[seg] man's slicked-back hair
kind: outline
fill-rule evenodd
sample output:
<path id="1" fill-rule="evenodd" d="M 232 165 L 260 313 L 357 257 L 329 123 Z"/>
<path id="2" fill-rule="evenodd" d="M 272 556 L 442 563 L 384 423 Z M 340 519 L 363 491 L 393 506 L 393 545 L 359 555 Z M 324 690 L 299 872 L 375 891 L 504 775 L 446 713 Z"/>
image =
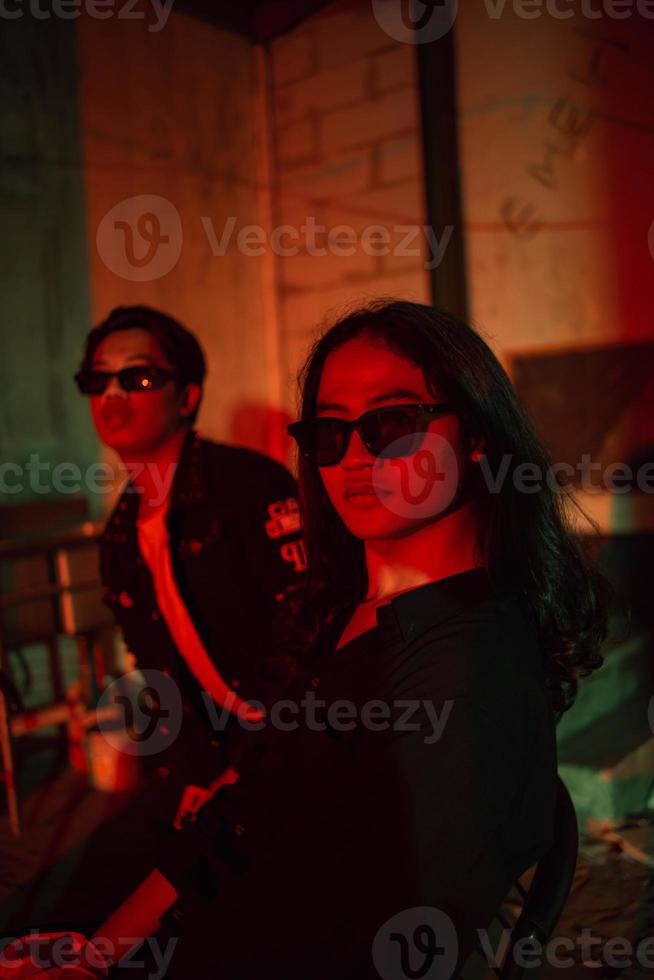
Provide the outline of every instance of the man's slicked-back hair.
<path id="1" fill-rule="evenodd" d="M 106 319 L 92 329 L 87 336 L 80 370 L 91 369 L 96 352 L 101 343 L 111 334 L 130 329 L 143 329 L 154 337 L 166 358 L 175 369 L 178 387 L 190 384 L 203 384 L 206 374 L 206 362 L 203 350 L 195 335 L 174 318 L 158 310 L 145 306 L 115 307 Z M 189 422 L 193 425 L 200 405 L 189 418 Z"/>

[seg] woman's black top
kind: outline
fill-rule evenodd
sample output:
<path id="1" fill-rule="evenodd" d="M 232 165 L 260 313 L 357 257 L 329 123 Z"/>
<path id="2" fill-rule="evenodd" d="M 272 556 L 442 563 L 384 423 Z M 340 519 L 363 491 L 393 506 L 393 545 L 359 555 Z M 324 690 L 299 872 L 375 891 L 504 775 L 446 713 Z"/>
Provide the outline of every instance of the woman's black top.
<path id="1" fill-rule="evenodd" d="M 415 967 L 424 962 L 417 920 L 432 913 L 406 911 L 426 907 L 445 913 L 453 924 L 448 954 L 462 963 L 517 877 L 539 859 L 551 844 L 556 786 L 556 750 L 554 722 L 538 634 L 515 595 L 493 591 L 482 568 L 411 589 L 377 609 L 377 626 L 334 650 L 345 616 L 306 661 L 306 673 L 282 694 L 276 709 L 284 730 L 269 721 L 264 730 L 244 736 L 239 782 L 223 789 L 200 812 L 196 824 L 184 833 L 195 860 L 179 860 L 188 849 L 176 848 L 159 865 L 184 899 L 183 931 L 168 975 L 282 980 L 356 980 L 403 973 L 379 966 L 379 957 L 410 956 Z"/>

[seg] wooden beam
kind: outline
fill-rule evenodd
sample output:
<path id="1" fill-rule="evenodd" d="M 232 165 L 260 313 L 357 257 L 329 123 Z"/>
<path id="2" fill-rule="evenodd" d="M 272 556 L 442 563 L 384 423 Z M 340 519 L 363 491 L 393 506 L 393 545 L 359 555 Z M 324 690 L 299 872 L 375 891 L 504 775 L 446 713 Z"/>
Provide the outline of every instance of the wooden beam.
<path id="1" fill-rule="evenodd" d="M 430 270 L 432 301 L 435 307 L 445 310 L 464 319 L 468 318 L 468 303 L 466 279 L 464 221 L 461 197 L 461 186 L 458 141 L 454 28 L 436 41 L 415 44 L 418 65 L 425 185 L 425 199 L 428 224 L 433 228 L 439 241 L 448 227 L 453 228 L 442 259 L 436 268 Z"/>

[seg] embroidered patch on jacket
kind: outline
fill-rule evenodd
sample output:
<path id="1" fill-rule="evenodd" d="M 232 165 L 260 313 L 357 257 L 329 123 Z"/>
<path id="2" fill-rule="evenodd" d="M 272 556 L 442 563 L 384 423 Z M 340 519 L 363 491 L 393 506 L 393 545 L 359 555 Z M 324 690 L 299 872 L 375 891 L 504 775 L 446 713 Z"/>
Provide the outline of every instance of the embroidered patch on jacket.
<path id="1" fill-rule="evenodd" d="M 291 497 L 280 501 L 276 501 L 268 505 L 269 520 L 265 524 L 266 533 L 269 538 L 274 539 L 286 536 L 300 531 L 300 519 L 298 502 L 296 498 Z"/>
<path id="2" fill-rule="evenodd" d="M 303 572 L 307 567 L 306 551 L 304 542 L 301 538 L 294 541 L 284 543 L 280 549 L 280 554 L 284 561 L 293 563 L 295 572 Z"/>

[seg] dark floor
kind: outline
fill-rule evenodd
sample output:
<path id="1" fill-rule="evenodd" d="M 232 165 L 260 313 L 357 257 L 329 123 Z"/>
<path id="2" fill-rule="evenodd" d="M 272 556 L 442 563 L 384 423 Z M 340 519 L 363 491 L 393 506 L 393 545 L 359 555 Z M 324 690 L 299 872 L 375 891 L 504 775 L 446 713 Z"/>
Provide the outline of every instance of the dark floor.
<path id="1" fill-rule="evenodd" d="M 87 931 L 101 922 L 109 911 L 126 896 L 124 869 L 129 868 L 136 842 L 130 838 L 129 825 L 124 819 L 134 798 L 134 793 L 104 794 L 88 787 L 85 777 L 72 771 L 51 743 L 38 749 L 26 747 L 19 766 L 22 836 L 16 839 L 10 833 L 5 813 L 0 816 L 0 935 L 19 935 L 33 927 Z M 654 976 L 654 870 L 606 843 L 585 840 L 581 842 L 580 856 L 571 894 L 555 935 L 578 943 L 575 954 L 562 950 L 559 955 L 572 957 L 574 965 L 548 964 L 539 975 L 543 980 L 589 978 L 623 978 L 633 980 Z M 594 964 L 581 962 L 579 943 L 583 928 L 589 929 L 591 938 L 599 938 L 591 949 L 601 951 Z M 483 960 L 475 958 L 464 970 L 466 980 L 489 975 Z M 90 847 L 99 827 L 103 835 L 109 827 L 112 844 L 107 848 Z M 637 956 L 638 943 L 649 937 L 649 945 Z M 605 945 L 613 938 L 625 940 L 621 947 Z M 94 869 L 90 875 L 79 871 L 89 866 Z M 618 961 L 611 967 L 610 949 Z M 515 914 L 517 907 L 508 907 Z"/>

